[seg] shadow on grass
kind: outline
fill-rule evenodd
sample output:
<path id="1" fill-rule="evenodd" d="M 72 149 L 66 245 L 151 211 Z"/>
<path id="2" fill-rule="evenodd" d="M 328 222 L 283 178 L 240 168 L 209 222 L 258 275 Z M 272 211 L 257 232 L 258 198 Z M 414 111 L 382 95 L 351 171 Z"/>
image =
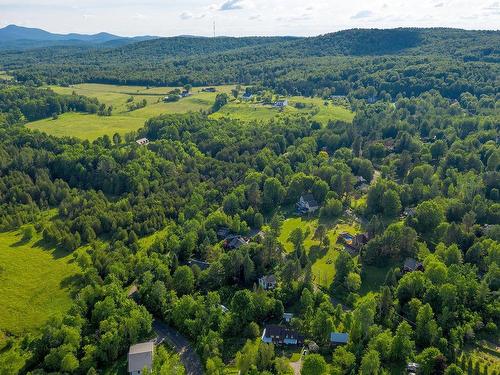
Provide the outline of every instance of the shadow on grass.
<path id="1" fill-rule="evenodd" d="M 60 285 L 61 289 L 67 289 L 69 290 L 72 297 L 74 298 L 79 289 L 79 287 L 83 282 L 83 276 L 80 274 L 75 274 L 68 276 L 61 280 Z"/>

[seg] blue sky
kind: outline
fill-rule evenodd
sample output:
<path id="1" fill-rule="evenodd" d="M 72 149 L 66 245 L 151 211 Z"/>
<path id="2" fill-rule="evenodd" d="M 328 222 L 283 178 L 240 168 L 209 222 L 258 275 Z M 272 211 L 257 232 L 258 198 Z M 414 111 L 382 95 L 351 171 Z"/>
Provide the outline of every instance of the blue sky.
<path id="1" fill-rule="evenodd" d="M 250 35 L 290 35 L 311 36 L 356 27 L 364 28 L 420 27 L 436 27 L 441 26 L 471 29 L 500 29 L 500 0 L 351 0 L 347 1 L 327 0 L 185 0 L 181 1 L 163 0 L 0 0 L 0 27 L 12 24 L 42 28 L 53 32 L 64 33 L 74 32 L 89 33 L 105 31 L 121 35 L 157 35 L 161 36 L 184 35 L 212 35 L 212 25 L 215 20 L 217 35 L 245 36 Z"/>

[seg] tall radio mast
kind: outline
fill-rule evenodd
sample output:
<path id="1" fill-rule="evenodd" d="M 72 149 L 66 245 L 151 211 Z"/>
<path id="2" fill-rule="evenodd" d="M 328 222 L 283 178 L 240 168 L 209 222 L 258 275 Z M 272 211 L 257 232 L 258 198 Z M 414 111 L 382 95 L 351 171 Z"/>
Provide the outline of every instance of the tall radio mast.
<path id="1" fill-rule="evenodd" d="M 216 35 L 216 24 L 214 20 L 213 25 L 213 36 L 215 39 Z"/>

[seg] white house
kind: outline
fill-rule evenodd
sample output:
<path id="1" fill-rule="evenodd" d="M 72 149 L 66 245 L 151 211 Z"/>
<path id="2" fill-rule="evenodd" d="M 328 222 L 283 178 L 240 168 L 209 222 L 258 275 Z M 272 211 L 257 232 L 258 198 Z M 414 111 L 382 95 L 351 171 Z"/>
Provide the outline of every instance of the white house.
<path id="1" fill-rule="evenodd" d="M 277 108 L 283 108 L 287 106 L 288 106 L 288 101 L 286 100 L 279 100 L 274 103 L 274 107 Z"/>
<path id="2" fill-rule="evenodd" d="M 148 139 L 146 138 L 141 138 L 137 140 L 136 139 L 136 143 L 142 146 L 148 145 L 150 143 Z"/>
<path id="3" fill-rule="evenodd" d="M 153 362 L 154 349 L 154 345 L 152 341 L 148 341 L 150 342 L 145 342 L 136 344 L 131 346 L 128 353 L 128 370 L 129 374 L 134 375 L 140 375 L 142 371 L 146 368 L 151 370 Z"/>

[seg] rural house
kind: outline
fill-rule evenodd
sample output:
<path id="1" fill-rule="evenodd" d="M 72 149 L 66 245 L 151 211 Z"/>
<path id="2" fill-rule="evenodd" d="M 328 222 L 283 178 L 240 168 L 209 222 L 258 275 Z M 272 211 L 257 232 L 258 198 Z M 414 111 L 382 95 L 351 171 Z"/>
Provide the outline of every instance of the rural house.
<path id="1" fill-rule="evenodd" d="M 145 146 L 149 144 L 151 142 L 147 139 L 149 138 L 141 138 L 137 140 L 136 139 L 136 143 L 141 146 Z"/>
<path id="2" fill-rule="evenodd" d="M 424 268 L 422 263 L 418 261 L 413 258 L 406 258 L 405 263 L 404 261 L 403 272 L 405 273 L 417 271 L 424 271 Z"/>
<path id="3" fill-rule="evenodd" d="M 335 347 L 338 346 L 347 344 L 347 343 L 349 339 L 349 334 L 347 333 L 343 333 L 331 332 L 330 335 L 330 344 Z"/>
<path id="4" fill-rule="evenodd" d="M 312 194 L 306 194 L 301 196 L 297 204 L 297 210 L 299 214 L 307 214 L 312 213 L 319 209 L 319 205 L 315 199 L 314 198 Z"/>
<path id="5" fill-rule="evenodd" d="M 195 265 L 199 267 L 201 271 L 208 269 L 210 265 L 210 263 L 203 261 L 195 259 L 191 259 L 188 261 L 188 265 L 191 267 Z"/>
<path id="6" fill-rule="evenodd" d="M 258 279 L 259 285 L 260 286 L 265 290 L 275 289 L 277 282 L 275 275 L 266 275 L 268 276 L 263 276 Z"/>
<path id="7" fill-rule="evenodd" d="M 240 235 L 233 235 L 235 236 L 230 236 L 226 238 L 224 246 L 228 249 L 232 249 L 230 250 L 236 249 L 243 245 L 249 244 L 249 240 Z"/>
<path id="8" fill-rule="evenodd" d="M 201 92 L 202 91 L 203 92 L 207 92 L 212 93 L 216 92 L 216 88 L 212 87 L 205 87 L 207 88 L 202 88 Z"/>
<path id="9" fill-rule="evenodd" d="M 131 346 L 128 353 L 128 370 L 129 374 L 134 375 L 140 375 L 144 368 L 148 368 L 150 370 L 152 367 L 154 351 L 154 346 L 152 341 L 135 344 Z"/>
<path id="10" fill-rule="evenodd" d="M 262 341 L 266 343 L 272 343 L 275 345 L 287 345 L 302 346 L 304 342 L 304 337 L 300 335 L 297 331 L 284 327 L 277 325 L 266 325 L 262 335 Z"/>
<path id="11" fill-rule="evenodd" d="M 251 100 L 253 97 L 254 96 L 250 93 L 245 93 L 244 95 L 243 93 L 242 99 L 245 100 Z"/>
<path id="12" fill-rule="evenodd" d="M 288 101 L 286 100 L 278 100 L 280 101 L 276 101 L 273 106 L 276 108 L 283 108 L 287 106 L 288 106 Z"/>

